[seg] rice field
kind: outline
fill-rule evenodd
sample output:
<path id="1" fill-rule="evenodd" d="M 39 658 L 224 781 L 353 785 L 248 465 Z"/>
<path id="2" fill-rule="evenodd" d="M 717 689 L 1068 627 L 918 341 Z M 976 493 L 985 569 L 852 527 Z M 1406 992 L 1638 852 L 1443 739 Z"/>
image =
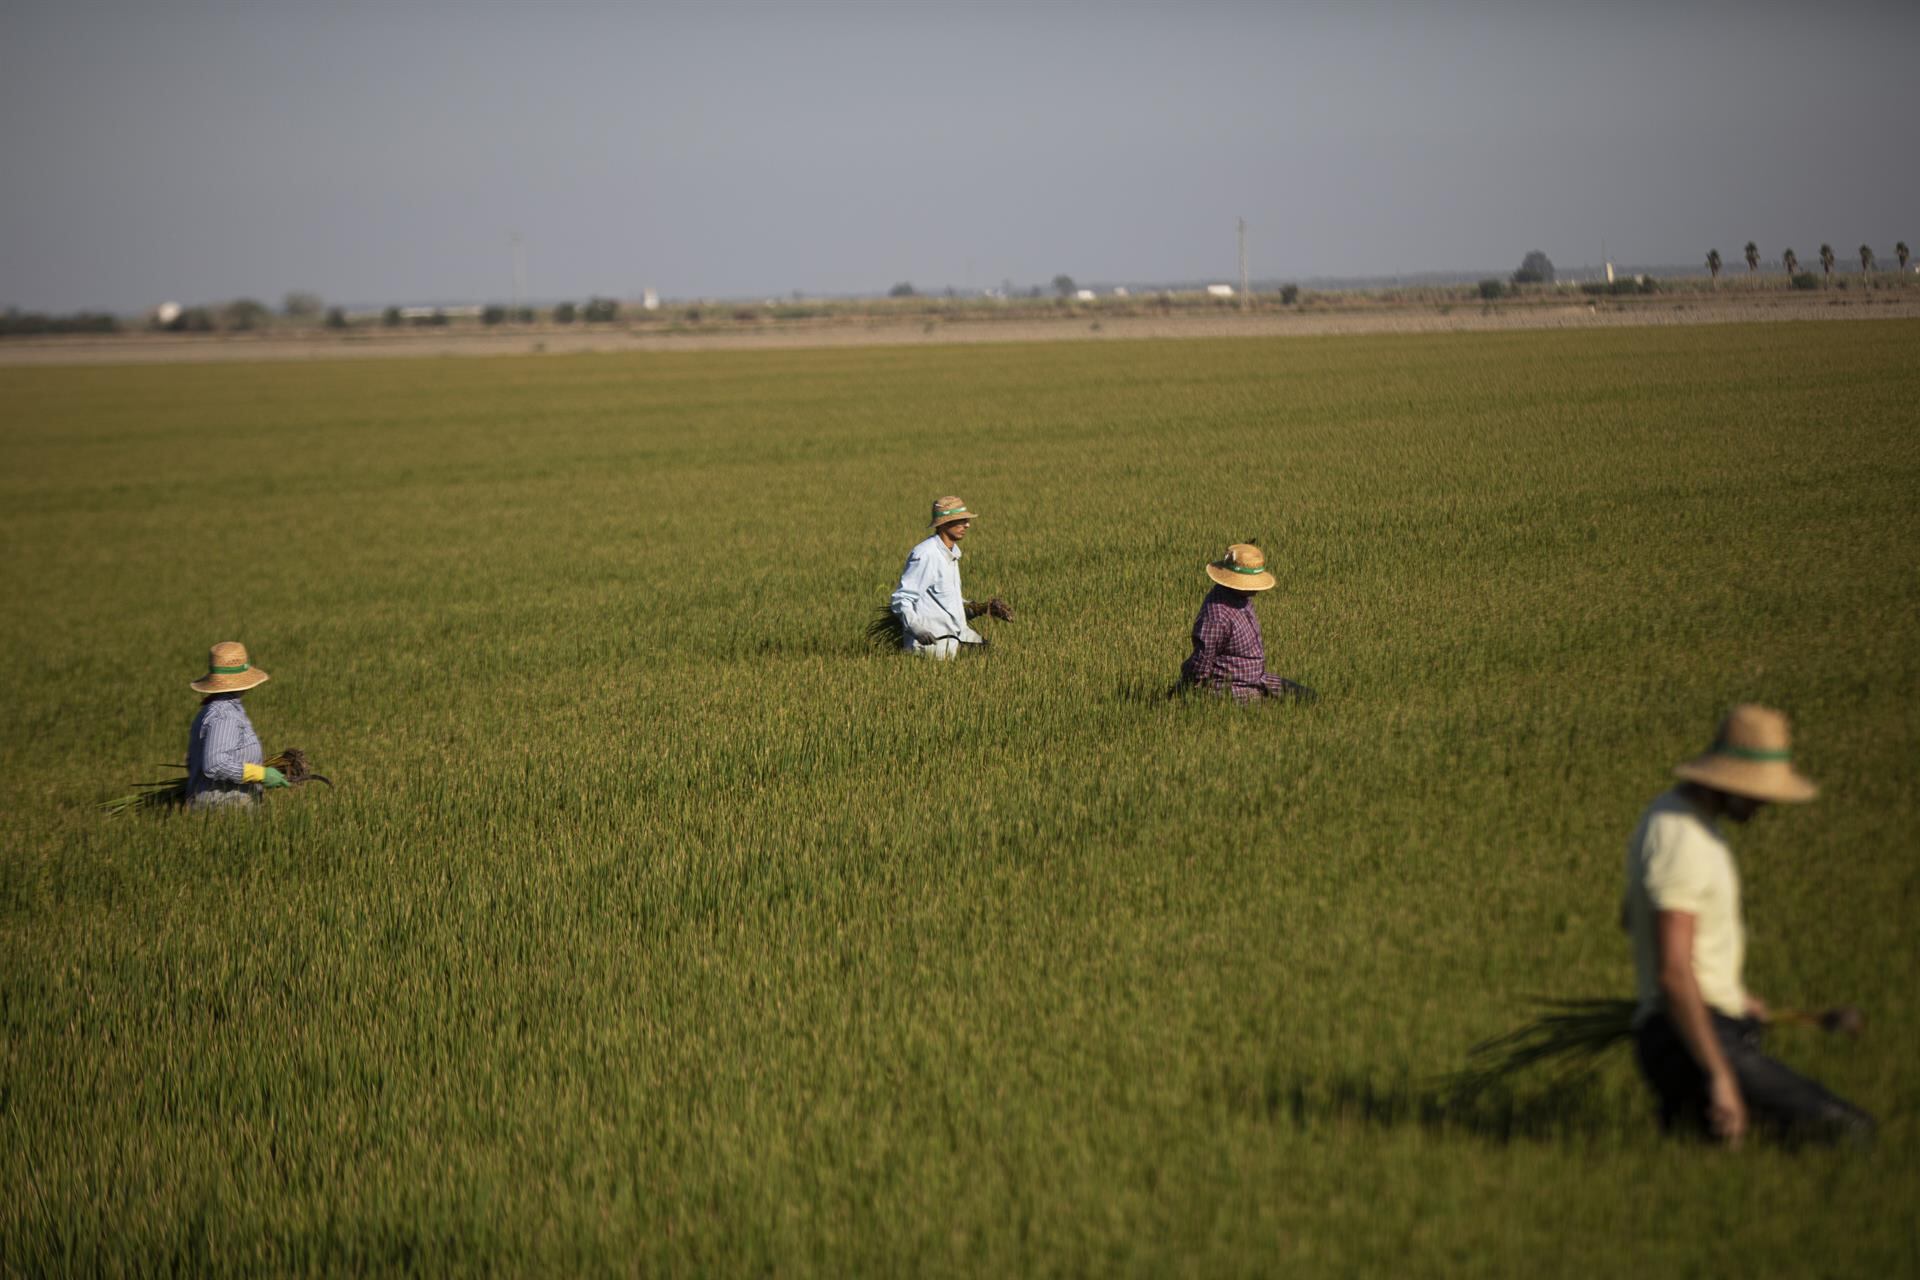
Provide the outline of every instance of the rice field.
<path id="1" fill-rule="evenodd" d="M 0 635 L 8 678 L 0 786 L 0 1273 L 1455 1274 L 1911 1275 L 1920 1265 L 1920 871 L 1920 524 L 1920 326 L 1898 321 L 1601 331 L 284 364 L 0 369 Z M 1676 761 L 1703 748 L 1725 706 L 1751 698 L 1787 708 L 1821 799 L 1739 829 L 1755 990 L 1780 1005 L 1861 1004 L 1870 1026 L 1855 1043 L 1783 1028 L 1774 1050 L 1881 1117 L 1871 1152 L 1714 1151 L 1662 1141 L 1626 1058 L 1572 1092 L 1528 1084 L 1455 1108 L 1431 1091 L 1475 1043 L 1527 1019 L 1529 998 L 1630 995 L 1631 957 L 1615 922 L 1624 840 Z M 182 755 L 209 644 L 239 638 L 273 679 L 246 700 L 268 752 L 300 746 L 337 787 L 277 793 L 261 815 L 105 818 L 97 806 Z M 963 566 L 969 592 L 1014 604 L 983 658 L 938 667 L 871 650 L 860 635 L 942 492 L 980 510 Z M 1166 701 L 1213 555 L 1257 538 L 1282 580 L 1259 604 L 1272 667 L 1321 691 L 1311 708 Z"/>

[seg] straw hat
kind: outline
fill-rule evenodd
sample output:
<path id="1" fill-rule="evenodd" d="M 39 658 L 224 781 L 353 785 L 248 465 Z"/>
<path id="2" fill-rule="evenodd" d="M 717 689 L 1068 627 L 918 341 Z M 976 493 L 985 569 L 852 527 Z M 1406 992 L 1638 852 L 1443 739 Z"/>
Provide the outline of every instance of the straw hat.
<path id="1" fill-rule="evenodd" d="M 204 694 L 241 692 L 255 687 L 270 679 L 268 673 L 252 666 L 246 648 L 238 642 L 221 642 L 210 649 L 208 674 L 190 684 L 191 689 Z"/>
<path id="2" fill-rule="evenodd" d="M 1265 567 L 1264 553 L 1257 546 L 1250 544 L 1232 544 L 1222 559 L 1206 566 L 1206 573 L 1215 583 L 1237 590 L 1249 592 L 1268 590 L 1276 585 L 1276 578 Z"/>
<path id="3" fill-rule="evenodd" d="M 1804 803 L 1817 796 L 1818 786 L 1792 768 L 1788 717 L 1777 711 L 1757 704 L 1743 704 L 1729 711 L 1711 748 L 1704 754 L 1677 766 L 1673 773 L 1681 779 L 1735 795 L 1776 803 Z"/>
<path id="4" fill-rule="evenodd" d="M 949 523 L 972 520 L 977 517 L 967 507 L 964 501 L 956 496 L 949 495 L 935 499 L 932 505 L 932 516 L 930 527 L 937 529 Z"/>

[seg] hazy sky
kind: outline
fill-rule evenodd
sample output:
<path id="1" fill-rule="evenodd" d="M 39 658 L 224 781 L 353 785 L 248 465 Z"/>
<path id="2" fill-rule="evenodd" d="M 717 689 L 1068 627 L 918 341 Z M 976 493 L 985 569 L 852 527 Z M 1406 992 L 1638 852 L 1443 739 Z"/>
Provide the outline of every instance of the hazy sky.
<path id="1" fill-rule="evenodd" d="M 347 302 L 506 300 L 514 288 L 509 233 L 525 235 L 530 296 L 547 299 L 656 289 L 673 298 L 1044 282 L 1060 271 L 1088 281 L 1189 280 L 1235 273 L 1234 218 L 1247 218 L 1253 274 L 1261 279 L 1511 267 L 1532 247 L 1558 262 L 1691 263 L 1715 246 L 1737 270 L 1745 241 L 1810 260 L 1823 239 L 1855 266 L 1862 241 L 1889 259 L 1895 239 L 1920 242 L 1920 0 L 1794 4 L 1408 0 L 1401 3 L 782 3 L 205 3 L 0 0 L 0 306 L 122 309 L 309 290 Z"/>

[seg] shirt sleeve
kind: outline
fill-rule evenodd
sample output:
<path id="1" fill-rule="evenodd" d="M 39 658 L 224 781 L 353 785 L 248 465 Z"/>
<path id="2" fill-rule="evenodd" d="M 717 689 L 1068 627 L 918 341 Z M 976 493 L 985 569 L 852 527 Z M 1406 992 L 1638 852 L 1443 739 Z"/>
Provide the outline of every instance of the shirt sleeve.
<path id="1" fill-rule="evenodd" d="M 1706 908 L 1711 891 L 1712 876 L 1708 858 L 1699 841 L 1686 838 L 1684 833 L 1668 830 L 1654 833 L 1654 844 L 1645 863 L 1644 884 L 1655 911 L 1682 912 L 1698 916 Z"/>
<path id="2" fill-rule="evenodd" d="M 903 569 L 898 587 L 890 597 L 890 610 L 899 617 L 909 633 L 926 632 L 938 635 L 942 629 L 938 623 L 929 621 L 921 607 L 931 578 L 933 566 L 928 563 L 926 556 L 917 551 L 910 554 Z"/>
<path id="3" fill-rule="evenodd" d="M 1192 629 L 1192 650 L 1182 667 L 1183 678 L 1194 683 L 1206 683 L 1214 676 L 1217 656 L 1227 630 L 1221 624 L 1216 610 L 1204 603 Z"/>
<path id="4" fill-rule="evenodd" d="M 241 718 L 230 714 L 217 714 L 208 716 L 203 725 L 202 773 L 210 780 L 237 783 L 243 781 L 243 750 L 245 735 Z"/>

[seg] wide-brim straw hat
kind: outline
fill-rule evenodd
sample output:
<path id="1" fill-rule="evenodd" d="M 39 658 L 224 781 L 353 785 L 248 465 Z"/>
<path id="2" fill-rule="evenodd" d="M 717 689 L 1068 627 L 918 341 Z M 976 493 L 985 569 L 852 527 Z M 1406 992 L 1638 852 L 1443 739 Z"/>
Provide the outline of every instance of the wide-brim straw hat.
<path id="1" fill-rule="evenodd" d="M 1275 586 L 1277 581 L 1273 574 L 1265 568 L 1264 554 L 1260 548 L 1252 544 L 1231 544 L 1222 559 L 1205 566 L 1207 575 L 1217 584 L 1237 590 L 1250 592 L 1267 590 Z"/>
<path id="2" fill-rule="evenodd" d="M 1815 799 L 1819 786 L 1793 769 L 1789 724 L 1785 714 L 1758 704 L 1743 704 L 1729 711 L 1712 746 L 1706 753 L 1675 767 L 1674 774 L 1681 779 L 1730 794 L 1773 803 L 1802 803 Z"/>
<path id="3" fill-rule="evenodd" d="M 189 685 L 193 690 L 205 694 L 240 692 L 259 686 L 270 678 L 267 672 L 252 666 L 246 648 L 238 642 L 223 642 L 213 645 L 209 652 L 209 673 Z"/>
<path id="4" fill-rule="evenodd" d="M 970 521 L 977 518 L 976 514 L 969 510 L 965 502 L 957 496 L 948 495 L 936 499 L 932 505 L 931 528 L 937 529 L 947 524 L 962 521 Z"/>

